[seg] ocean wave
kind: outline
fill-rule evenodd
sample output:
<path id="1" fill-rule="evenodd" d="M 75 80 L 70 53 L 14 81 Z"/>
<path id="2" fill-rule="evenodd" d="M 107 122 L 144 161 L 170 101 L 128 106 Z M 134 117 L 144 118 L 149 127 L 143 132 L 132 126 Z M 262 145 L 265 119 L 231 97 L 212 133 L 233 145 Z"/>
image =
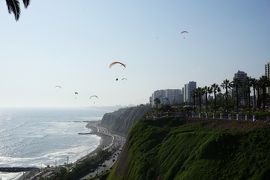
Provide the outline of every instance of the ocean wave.
<path id="1" fill-rule="evenodd" d="M 61 110 L 48 111 L 42 110 L 15 110 L 5 112 L 0 111 L 0 166 L 39 166 L 53 165 L 56 160 L 58 164 L 64 164 L 68 155 L 69 157 L 69 162 L 75 161 L 93 150 L 99 145 L 100 137 L 94 135 L 84 136 L 77 135 L 81 132 L 89 132 L 90 130 L 85 127 L 87 122 L 86 121 L 100 119 L 101 117 L 99 112 L 93 112 L 77 110 L 72 111 L 68 110 L 63 111 Z M 74 121 L 82 121 L 79 123 Z"/>
<path id="2" fill-rule="evenodd" d="M 10 173 L 0 172 L 0 179 L 3 180 L 15 180 L 19 179 L 19 177 L 23 175 L 23 172 L 14 173 Z"/>
<path id="3" fill-rule="evenodd" d="M 84 145 L 71 147 L 63 149 L 59 149 L 51 152 L 48 152 L 40 156 L 34 157 L 18 157 L 4 156 L 0 156 L 0 166 L 4 167 L 21 166 L 35 166 L 37 167 L 50 165 L 54 165 L 56 161 L 60 164 L 64 164 L 66 161 L 67 157 L 69 157 L 69 162 L 75 162 L 75 161 L 91 152 L 98 147 L 100 141 L 100 137 L 93 137 L 92 142 L 92 144 L 88 145 Z"/>

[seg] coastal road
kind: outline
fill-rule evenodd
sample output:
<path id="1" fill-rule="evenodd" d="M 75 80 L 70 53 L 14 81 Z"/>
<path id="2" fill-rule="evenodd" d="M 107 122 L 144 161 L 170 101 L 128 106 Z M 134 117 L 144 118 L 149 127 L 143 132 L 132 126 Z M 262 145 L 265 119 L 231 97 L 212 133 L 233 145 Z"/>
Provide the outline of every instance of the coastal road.
<path id="1" fill-rule="evenodd" d="M 103 127 L 97 126 L 96 125 L 97 131 L 97 132 L 102 134 L 107 135 L 112 137 L 112 142 L 107 146 L 102 148 L 103 150 L 114 151 L 112 156 L 107 160 L 104 161 L 95 171 L 90 173 L 79 180 L 83 180 L 91 178 L 104 173 L 110 170 L 116 161 L 121 152 L 126 140 L 126 138 L 115 134 L 113 134 L 107 129 Z"/>

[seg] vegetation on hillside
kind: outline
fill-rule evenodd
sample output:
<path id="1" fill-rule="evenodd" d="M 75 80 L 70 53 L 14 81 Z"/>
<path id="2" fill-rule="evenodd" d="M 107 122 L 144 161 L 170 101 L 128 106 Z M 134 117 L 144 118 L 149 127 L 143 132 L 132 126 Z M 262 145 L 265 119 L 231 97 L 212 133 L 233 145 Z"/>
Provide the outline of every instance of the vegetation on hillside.
<path id="1" fill-rule="evenodd" d="M 56 168 L 53 169 L 53 172 L 50 173 L 50 177 L 46 176 L 47 177 L 41 177 L 38 179 L 44 179 L 48 180 L 52 179 L 53 180 L 57 179 L 66 180 L 76 180 L 83 177 L 91 172 L 95 171 L 104 161 L 110 157 L 112 153 L 108 151 L 100 149 L 97 153 L 97 155 L 95 156 L 86 157 L 82 160 L 81 161 L 76 163 L 71 167 L 64 166 L 60 166 Z"/>
<path id="2" fill-rule="evenodd" d="M 205 179 L 209 180 L 214 179 L 269 179 L 270 175 L 270 155 L 269 151 L 270 147 L 270 128 L 266 123 L 258 122 L 228 121 L 186 121 L 173 118 L 165 118 L 152 121 L 140 120 L 130 131 L 127 143 L 114 168 L 109 175 L 107 179 L 119 180 L 130 179 L 128 180 L 139 179 L 169 179 Z"/>

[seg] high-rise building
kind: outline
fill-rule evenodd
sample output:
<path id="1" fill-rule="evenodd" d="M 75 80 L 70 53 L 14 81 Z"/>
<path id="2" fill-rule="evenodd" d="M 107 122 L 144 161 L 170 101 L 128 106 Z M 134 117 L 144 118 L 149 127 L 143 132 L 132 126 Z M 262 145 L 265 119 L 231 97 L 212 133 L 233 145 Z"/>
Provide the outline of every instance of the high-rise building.
<path id="1" fill-rule="evenodd" d="M 265 75 L 269 80 L 270 78 L 270 63 L 269 61 L 266 65 L 265 63 Z M 270 89 L 268 86 L 266 89 L 266 93 L 269 94 L 270 94 Z"/>
<path id="2" fill-rule="evenodd" d="M 238 88 L 238 93 L 240 104 L 241 105 L 245 105 L 247 103 L 247 99 L 244 92 L 245 92 L 245 88 L 244 90 L 245 87 L 240 85 Z M 240 82 L 240 84 L 244 84 L 247 80 L 248 76 L 246 75 L 248 74 L 243 71 L 238 70 L 238 71 L 236 74 L 235 72 L 234 79 L 238 79 Z M 235 91 L 235 88 L 234 87 L 232 93 L 236 92 Z"/>
<path id="3" fill-rule="evenodd" d="M 153 98 L 151 98 L 152 102 L 152 105 L 155 105 L 155 99 L 159 98 L 157 99 L 159 99 L 161 104 L 163 103 L 164 98 L 162 97 L 165 97 L 165 91 L 163 90 L 158 90 L 154 91 L 154 92 L 151 97 Z"/>
<path id="4" fill-rule="evenodd" d="M 234 74 L 234 79 L 238 79 L 239 81 L 243 83 L 244 82 L 247 80 L 247 73 L 246 73 L 243 71 L 238 70 L 238 72 Z"/>
<path id="5" fill-rule="evenodd" d="M 184 97 L 184 91 L 185 93 L 184 89 L 186 88 L 182 87 L 182 102 L 186 102 L 184 100 L 185 95 Z"/>
<path id="6" fill-rule="evenodd" d="M 155 99 L 157 98 L 159 99 L 161 104 L 167 104 L 171 105 L 175 104 L 179 104 L 183 103 L 183 95 L 181 89 L 167 89 L 165 90 L 158 90 L 154 91 L 154 92 L 150 98 L 150 104 L 154 106 L 155 104 Z"/>
<path id="7" fill-rule="evenodd" d="M 184 86 L 184 90 L 183 94 L 184 98 L 184 102 L 186 103 L 188 98 L 188 90 L 187 92 L 188 88 L 188 84 L 185 84 Z"/>
<path id="8" fill-rule="evenodd" d="M 184 85 L 184 93 L 183 91 L 184 97 L 184 102 L 188 103 L 192 103 L 193 99 L 193 95 L 191 94 L 193 94 L 193 90 L 196 89 L 196 82 L 192 81 L 190 81 L 190 82 Z"/>
<path id="9" fill-rule="evenodd" d="M 183 102 L 182 97 L 182 91 L 179 89 L 168 89 L 164 91 L 166 92 L 166 93 L 165 97 L 168 98 L 169 104 L 179 104 Z"/>
<path id="10" fill-rule="evenodd" d="M 269 78 L 270 80 L 270 63 L 269 61 L 266 65 L 265 63 L 265 76 Z"/>

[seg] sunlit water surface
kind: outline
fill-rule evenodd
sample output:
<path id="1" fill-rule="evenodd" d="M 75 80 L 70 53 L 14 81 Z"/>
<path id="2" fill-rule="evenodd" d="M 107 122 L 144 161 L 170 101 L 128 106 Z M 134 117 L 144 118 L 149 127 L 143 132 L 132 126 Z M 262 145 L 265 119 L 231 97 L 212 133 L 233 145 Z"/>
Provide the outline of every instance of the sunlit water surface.
<path id="1" fill-rule="evenodd" d="M 99 145 L 100 137 L 93 135 L 77 135 L 81 132 L 90 132 L 85 126 L 87 123 L 82 121 L 88 121 L 101 119 L 102 115 L 106 112 L 105 110 L 89 109 L 85 108 L 83 109 L 0 109 L 0 167 L 15 166 L 32 166 L 43 167 L 49 165 L 56 165 L 63 164 L 68 161 L 73 162 L 92 151 Z"/>

